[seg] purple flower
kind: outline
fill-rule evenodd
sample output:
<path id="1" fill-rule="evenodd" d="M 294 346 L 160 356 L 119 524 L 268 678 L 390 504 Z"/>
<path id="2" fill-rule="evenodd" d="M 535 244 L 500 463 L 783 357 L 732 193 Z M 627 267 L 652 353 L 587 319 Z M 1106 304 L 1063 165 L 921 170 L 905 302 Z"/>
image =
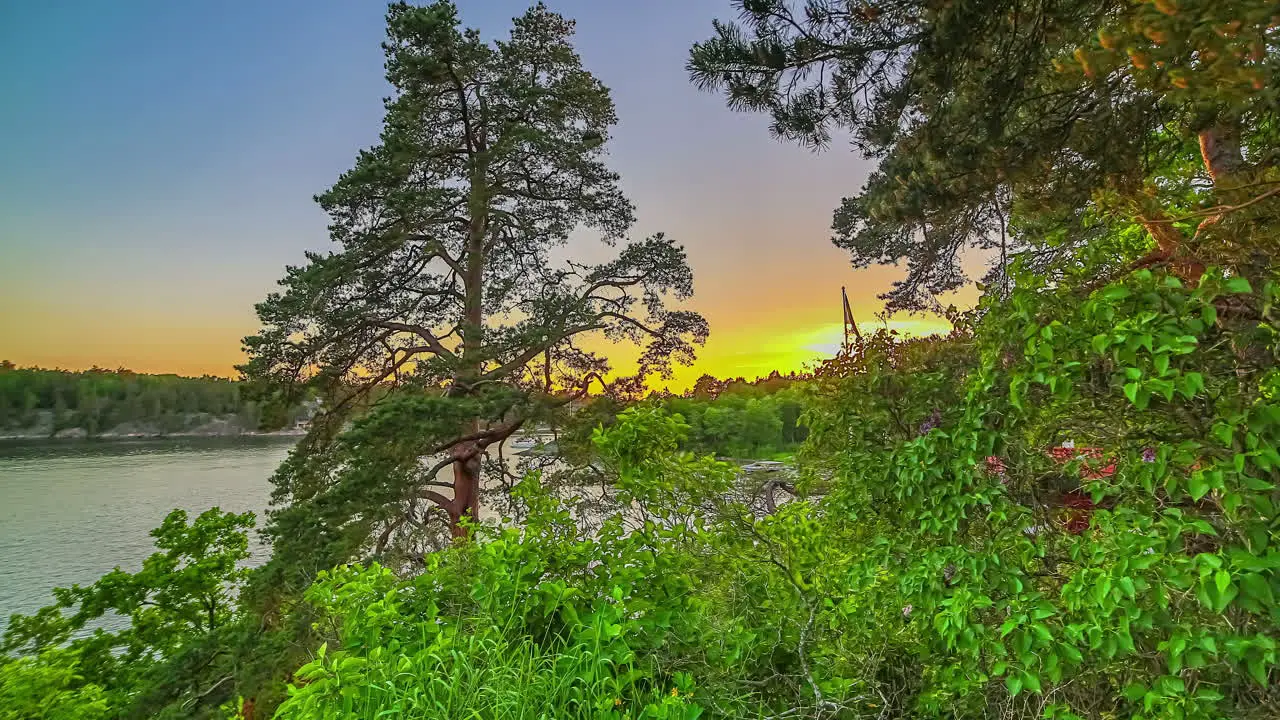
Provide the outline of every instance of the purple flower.
<path id="1" fill-rule="evenodd" d="M 913 606 L 911 604 L 907 604 L 902 608 L 902 612 L 904 619 L 910 619 L 913 610 Z"/>
<path id="2" fill-rule="evenodd" d="M 1142 452 L 1141 458 L 1144 463 L 1154 463 L 1156 459 L 1156 450 L 1151 447 L 1145 447 Z"/>
<path id="3" fill-rule="evenodd" d="M 930 417 L 921 424 L 918 431 L 920 435 L 926 434 L 940 425 L 942 421 L 940 410 L 938 408 L 934 408 Z"/>

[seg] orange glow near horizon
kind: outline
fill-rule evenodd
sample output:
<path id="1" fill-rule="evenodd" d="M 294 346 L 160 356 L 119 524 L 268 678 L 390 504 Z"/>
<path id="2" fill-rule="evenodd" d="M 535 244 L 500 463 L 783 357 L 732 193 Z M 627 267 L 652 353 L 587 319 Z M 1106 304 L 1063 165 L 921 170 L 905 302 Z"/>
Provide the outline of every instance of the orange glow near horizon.
<path id="1" fill-rule="evenodd" d="M 245 361 L 237 340 L 255 329 L 251 322 L 239 327 L 184 326 L 180 320 L 156 313 L 133 318 L 138 324 L 126 331 L 122 324 L 108 321 L 88 327 L 69 327 L 64 319 L 36 314 L 18 335 L 11 326 L 5 329 L 6 342 L 0 348 L 0 360 L 9 360 L 19 366 L 82 370 L 95 366 L 111 369 L 124 368 L 138 372 L 160 374 L 235 376 L 234 366 Z M 677 367 L 671 380 L 651 379 L 651 386 L 679 392 L 691 386 L 702 373 L 721 378 L 760 378 L 775 370 L 783 374 L 803 371 L 838 351 L 844 327 L 838 322 L 819 322 L 792 326 L 785 323 L 760 326 L 712 324 L 712 334 L 706 346 L 698 349 L 698 361 L 690 367 Z M 911 337 L 949 331 L 949 324 L 939 317 L 893 317 L 886 323 L 866 320 L 860 324 L 865 332 L 884 325 Z M 589 344 L 613 356 L 619 372 L 626 372 L 637 354 L 635 347 L 618 346 L 610 352 L 610 346 L 593 342 Z M 838 316 L 838 305 L 827 314 Z M 20 344 L 10 342 L 18 337 Z"/>

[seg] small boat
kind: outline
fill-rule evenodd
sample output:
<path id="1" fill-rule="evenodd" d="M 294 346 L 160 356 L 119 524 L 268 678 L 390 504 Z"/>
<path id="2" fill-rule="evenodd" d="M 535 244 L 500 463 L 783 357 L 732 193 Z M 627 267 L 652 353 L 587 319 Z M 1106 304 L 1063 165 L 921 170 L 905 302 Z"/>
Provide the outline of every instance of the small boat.
<path id="1" fill-rule="evenodd" d="M 538 443 L 534 438 L 526 436 L 521 436 L 513 439 L 510 446 L 514 449 L 533 449 Z"/>

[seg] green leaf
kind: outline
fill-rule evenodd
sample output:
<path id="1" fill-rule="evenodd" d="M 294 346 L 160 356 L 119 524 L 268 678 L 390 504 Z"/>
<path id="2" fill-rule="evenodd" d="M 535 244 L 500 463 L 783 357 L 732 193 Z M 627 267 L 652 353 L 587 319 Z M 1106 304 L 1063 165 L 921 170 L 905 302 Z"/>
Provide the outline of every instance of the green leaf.
<path id="1" fill-rule="evenodd" d="M 1153 362 L 1157 375 L 1162 376 L 1167 374 L 1170 362 L 1168 354 L 1164 353 L 1160 353 L 1155 356 Z"/>
<path id="2" fill-rule="evenodd" d="M 1230 293 L 1241 294 L 1253 292 L 1250 282 L 1245 278 L 1239 276 L 1228 279 L 1224 285 L 1226 291 Z"/>
<path id="3" fill-rule="evenodd" d="M 1268 674 L 1267 669 L 1263 662 L 1260 658 L 1252 658 L 1246 664 L 1249 675 L 1263 687 L 1268 687 Z"/>
<path id="4" fill-rule="evenodd" d="M 1208 553 L 1201 553 L 1196 556 L 1196 562 L 1214 569 L 1221 568 L 1223 564 L 1222 558 L 1214 554 Z"/>
<path id="5" fill-rule="evenodd" d="M 1224 588 L 1218 587 L 1218 592 L 1217 596 L 1214 600 L 1213 609 L 1218 612 L 1223 612 L 1237 595 L 1238 591 L 1235 585 L 1229 582 L 1228 576 L 1228 583 Z"/>
<path id="6" fill-rule="evenodd" d="M 1183 373 L 1181 386 L 1181 390 L 1185 397 L 1189 399 L 1193 397 L 1204 389 L 1204 385 L 1203 374 L 1196 372 Z"/>
<path id="7" fill-rule="evenodd" d="M 1132 294 L 1128 287 L 1121 285 L 1113 285 L 1104 289 L 1101 295 L 1108 300 L 1115 301 L 1124 299 L 1128 297 Z"/>
<path id="8" fill-rule="evenodd" d="M 1225 423 L 1216 423 L 1212 428 L 1212 434 L 1223 446 L 1232 447 L 1232 440 L 1234 436 L 1234 428 Z"/>
<path id="9" fill-rule="evenodd" d="M 1072 645 L 1063 643 L 1059 646 L 1063 655 L 1073 664 L 1078 664 L 1082 662 L 1082 655 L 1080 651 Z"/>
<path id="10" fill-rule="evenodd" d="M 1019 672 L 1012 672 L 1006 679 L 1006 687 L 1011 696 L 1017 696 L 1021 691 L 1023 687 L 1023 673 Z"/>
<path id="11" fill-rule="evenodd" d="M 1122 577 L 1116 582 L 1127 597 L 1131 598 L 1135 597 L 1136 592 L 1133 580 L 1129 577 Z"/>
<path id="12" fill-rule="evenodd" d="M 1129 382 L 1124 385 L 1123 392 L 1126 398 L 1132 403 L 1136 404 L 1136 398 L 1138 390 L 1138 383 L 1134 382 Z"/>
<path id="13" fill-rule="evenodd" d="M 1209 702 L 1214 702 L 1222 700 L 1224 696 L 1222 693 L 1210 687 L 1201 685 L 1197 690 L 1195 696 L 1197 700 Z"/>
<path id="14" fill-rule="evenodd" d="M 1263 575 L 1256 573 L 1246 573 L 1240 579 L 1240 586 L 1245 594 L 1267 607 L 1274 606 L 1275 602 L 1272 588 Z"/>
<path id="15" fill-rule="evenodd" d="M 1202 308 L 1201 314 L 1202 318 L 1206 325 L 1211 326 L 1215 325 L 1217 321 L 1217 309 L 1211 304 L 1205 304 Z"/>
<path id="16" fill-rule="evenodd" d="M 1192 474 L 1188 481 L 1188 492 L 1194 501 L 1198 501 L 1208 493 L 1210 486 L 1208 482 L 1204 477 L 1204 472 L 1197 472 Z"/>

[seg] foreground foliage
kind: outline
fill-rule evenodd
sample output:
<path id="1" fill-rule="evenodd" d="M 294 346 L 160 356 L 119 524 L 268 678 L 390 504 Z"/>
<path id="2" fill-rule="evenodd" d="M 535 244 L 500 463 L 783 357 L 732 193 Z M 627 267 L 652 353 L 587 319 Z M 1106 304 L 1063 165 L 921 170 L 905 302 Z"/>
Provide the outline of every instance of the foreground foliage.
<path id="1" fill-rule="evenodd" d="M 601 533 L 586 537 L 567 509 L 528 480 L 521 493 L 533 506 L 526 526 L 432 556 L 425 574 L 402 583 L 380 568 L 338 570 L 307 595 L 326 619 L 327 653 L 301 671 L 283 711 L 369 717 L 386 708 L 477 710 L 485 717 L 517 717 L 500 689 L 510 688 L 566 717 L 661 716 L 656 694 L 676 685 L 683 711 L 716 717 L 811 716 L 1258 718 L 1274 717 L 1280 583 L 1275 512 L 1280 413 L 1276 404 L 1275 282 L 1260 287 L 1210 271 L 1194 290 L 1168 275 L 1142 271 L 1089 294 L 1024 285 L 1009 300 L 950 337 L 902 342 L 882 332 L 819 372 L 807 422 L 814 431 L 802 455 L 810 495 L 763 517 L 721 499 L 732 478 L 720 465 L 675 451 L 689 427 L 656 409 L 630 411 L 594 441 L 623 488 L 635 487 L 644 523 L 616 514 Z"/>
<path id="2" fill-rule="evenodd" d="M 1074 292 L 1018 291 L 1005 308 L 990 311 L 973 338 L 924 342 L 899 358 L 868 347 L 866 372 L 848 372 L 827 380 L 826 409 L 814 413 L 812 457 L 835 475 L 825 507 L 869 527 L 862 556 L 841 570 L 844 582 L 878 583 L 914 637 L 910 703 L 902 709 L 938 714 L 1091 717 L 1270 717 L 1277 709 L 1272 680 L 1277 654 L 1280 579 L 1275 514 L 1280 409 L 1274 402 L 1274 282 L 1253 293 L 1247 281 L 1208 275 L 1197 289 L 1145 271 L 1082 300 Z M 1221 325 L 1212 321 L 1228 297 L 1262 310 L 1262 319 Z M 918 382 L 918 394 L 886 399 L 871 393 L 891 376 L 905 372 Z M 965 396 L 955 407 L 937 402 L 929 386 L 959 380 Z M 980 359 L 973 367 L 954 364 L 947 344 L 975 345 Z M 862 427 L 850 433 L 851 409 Z M 877 693 L 902 690 L 890 683 Z"/>
<path id="3" fill-rule="evenodd" d="M 158 551 L 145 560 L 140 571 L 132 573 L 117 568 L 89 586 L 54 589 L 55 603 L 30 616 L 13 615 L 0 645 L 5 657 L 0 660 L 0 717 L 100 718 L 152 716 L 174 686 L 188 693 L 200 677 L 183 675 L 193 667 L 208 670 L 222 652 L 219 648 L 236 615 L 235 593 L 248 572 L 241 565 L 248 556 L 247 530 L 255 524 L 252 514 L 225 513 L 214 507 L 189 522 L 185 511 L 175 509 L 153 533 Z"/>

